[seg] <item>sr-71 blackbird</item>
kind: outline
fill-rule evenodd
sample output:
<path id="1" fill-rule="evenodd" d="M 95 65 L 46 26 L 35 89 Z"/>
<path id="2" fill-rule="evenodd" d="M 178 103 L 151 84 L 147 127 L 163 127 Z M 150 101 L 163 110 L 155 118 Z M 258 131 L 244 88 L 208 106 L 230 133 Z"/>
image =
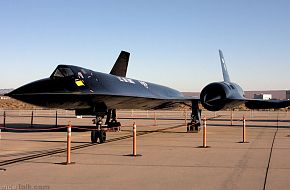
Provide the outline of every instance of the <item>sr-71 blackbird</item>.
<path id="1" fill-rule="evenodd" d="M 72 65 L 58 65 L 49 78 L 42 79 L 25 85 L 14 90 L 6 95 L 19 100 L 42 107 L 75 110 L 76 115 L 92 115 L 96 116 L 96 129 L 91 131 L 91 139 L 92 143 L 103 143 L 106 139 L 106 133 L 103 129 L 103 120 L 106 115 L 106 120 L 105 125 L 109 127 L 121 125 L 116 118 L 116 109 L 123 109 L 163 110 L 173 109 L 182 106 L 190 106 L 192 110 L 191 117 L 191 121 L 188 125 L 189 131 L 198 131 L 201 123 L 201 111 L 199 107 L 200 102 L 205 109 L 212 111 L 217 111 L 237 106 L 242 104 L 251 109 L 283 108 L 290 105 L 290 100 L 258 100 L 245 98 L 242 88 L 237 84 L 231 82 L 221 50 L 219 50 L 222 71 L 224 80 L 221 82 L 213 82 L 204 87 L 200 94 L 200 97 L 187 97 L 177 90 L 167 87 L 139 80 L 128 78 L 126 76 L 130 53 L 123 51 L 122 50 L 109 75 Z"/>

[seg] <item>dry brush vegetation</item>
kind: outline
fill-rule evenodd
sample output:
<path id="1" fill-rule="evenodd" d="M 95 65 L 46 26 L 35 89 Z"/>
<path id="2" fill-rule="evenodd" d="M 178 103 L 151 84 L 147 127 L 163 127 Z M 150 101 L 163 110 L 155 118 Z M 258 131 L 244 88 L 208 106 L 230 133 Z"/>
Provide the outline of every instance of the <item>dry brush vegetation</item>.
<path id="1" fill-rule="evenodd" d="M 25 103 L 11 98 L 8 99 L 1 99 L 0 102 L 0 109 L 25 109 L 23 110 L 28 109 L 37 109 L 41 108 L 30 104 Z"/>

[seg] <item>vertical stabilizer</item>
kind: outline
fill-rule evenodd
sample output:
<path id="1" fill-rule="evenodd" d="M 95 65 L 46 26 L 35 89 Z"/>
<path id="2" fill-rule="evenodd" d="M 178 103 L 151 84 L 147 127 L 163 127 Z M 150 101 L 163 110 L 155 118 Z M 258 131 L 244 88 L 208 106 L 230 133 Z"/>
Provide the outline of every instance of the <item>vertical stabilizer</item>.
<path id="1" fill-rule="evenodd" d="M 121 51 L 121 54 L 120 52 L 119 56 L 116 61 L 110 73 L 110 74 L 123 77 L 126 77 L 127 70 L 130 54 L 129 52 Z"/>
<path id="2" fill-rule="evenodd" d="M 219 49 L 219 53 L 221 64 L 223 76 L 224 81 L 226 82 L 230 82 L 230 78 L 228 72 L 225 62 L 222 51 L 220 50 Z"/>

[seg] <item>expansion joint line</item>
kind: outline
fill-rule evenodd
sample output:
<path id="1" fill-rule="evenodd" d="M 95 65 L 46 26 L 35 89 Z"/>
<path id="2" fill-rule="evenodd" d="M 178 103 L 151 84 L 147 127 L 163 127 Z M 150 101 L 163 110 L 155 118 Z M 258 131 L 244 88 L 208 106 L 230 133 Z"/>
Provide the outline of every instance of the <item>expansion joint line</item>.
<path id="1" fill-rule="evenodd" d="M 268 161 L 268 163 L 266 171 L 264 183 L 263 190 L 267 189 L 266 188 L 268 174 L 271 160 L 273 149 L 273 148 L 275 141 L 277 133 L 279 128 L 278 124 L 277 123 L 277 127 L 274 134 L 271 146 L 270 153 Z"/>

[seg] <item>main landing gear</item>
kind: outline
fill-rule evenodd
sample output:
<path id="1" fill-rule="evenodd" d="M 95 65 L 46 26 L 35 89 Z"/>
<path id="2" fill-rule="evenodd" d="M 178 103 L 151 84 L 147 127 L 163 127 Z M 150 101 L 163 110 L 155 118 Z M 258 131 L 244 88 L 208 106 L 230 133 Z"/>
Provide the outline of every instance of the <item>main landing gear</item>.
<path id="1" fill-rule="evenodd" d="M 192 101 L 192 107 L 191 120 L 187 125 L 187 132 L 196 132 L 196 133 L 200 131 L 201 123 L 201 110 L 199 108 L 198 102 L 196 101 Z"/>
<path id="2" fill-rule="evenodd" d="M 111 109 L 113 110 L 108 110 L 108 112 L 106 122 L 105 124 L 107 125 L 107 128 L 112 129 L 115 131 L 120 131 L 121 123 L 117 121 L 116 110 L 117 109 Z"/>
<path id="3" fill-rule="evenodd" d="M 96 125 L 95 129 L 91 131 L 91 142 L 94 143 L 104 143 L 106 140 L 106 129 L 113 128 L 117 128 L 118 132 L 119 131 L 121 126 L 120 122 L 117 122 L 116 115 L 116 110 L 114 109 L 112 110 L 108 110 L 108 112 L 104 114 L 98 113 L 96 115 L 96 119 L 93 120 Z M 102 121 L 105 115 L 107 115 L 106 121 L 105 125 L 101 125 L 103 124 L 103 121 Z"/>

